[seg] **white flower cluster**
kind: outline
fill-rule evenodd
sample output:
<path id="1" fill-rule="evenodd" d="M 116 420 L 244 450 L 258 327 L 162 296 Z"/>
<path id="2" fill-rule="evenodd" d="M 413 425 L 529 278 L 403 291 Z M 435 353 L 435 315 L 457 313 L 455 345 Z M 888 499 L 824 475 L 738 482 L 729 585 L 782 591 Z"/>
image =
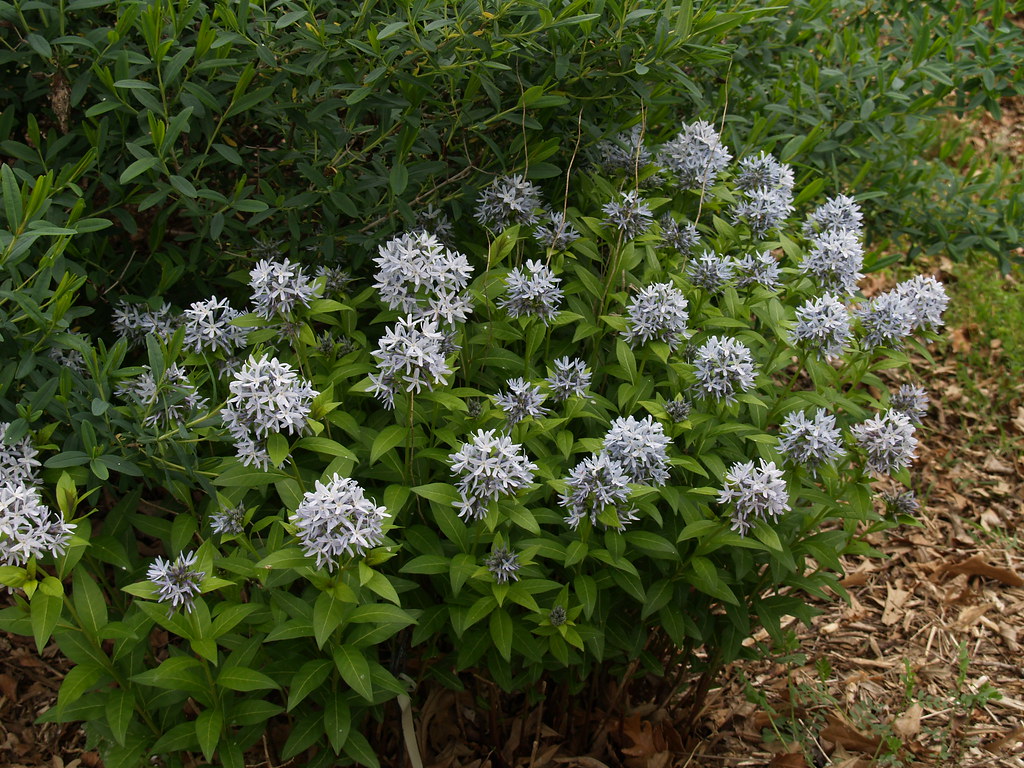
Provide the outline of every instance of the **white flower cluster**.
<path id="1" fill-rule="evenodd" d="M 386 329 L 385 335 L 378 340 L 378 349 L 371 354 L 378 359 L 378 371 L 370 375 L 371 391 L 390 408 L 394 408 L 394 398 L 402 381 L 404 391 L 419 393 L 425 386 L 429 391 L 437 384 L 443 384 L 452 371 L 446 360 L 447 354 L 457 349 L 448 336 L 439 330 L 435 321 L 427 319 L 416 319 L 407 316 L 399 319 L 395 325 Z"/>
<path id="2" fill-rule="evenodd" d="M 423 231 L 398 235 L 381 246 L 374 260 L 378 267 L 374 286 L 382 301 L 392 309 L 398 309 L 416 319 L 423 318 L 452 325 L 466 320 L 472 311 L 472 301 L 466 289 L 473 271 L 466 256 L 448 248 L 433 234 Z"/>
<path id="3" fill-rule="evenodd" d="M 241 312 L 231 307 L 227 299 L 221 299 L 213 296 L 206 300 L 192 303 L 183 313 L 185 332 L 184 344 L 200 354 L 205 350 L 220 351 L 228 354 L 245 347 L 250 329 L 232 325 L 231 321 L 241 316 Z"/>
<path id="4" fill-rule="evenodd" d="M 724 400 L 728 404 L 734 404 L 736 391 L 746 391 L 753 387 L 756 377 L 755 367 L 750 349 L 741 342 L 730 337 L 712 336 L 696 352 L 694 361 L 698 389 L 704 397 L 711 397 L 717 400 Z"/>
<path id="5" fill-rule="evenodd" d="M 171 604 L 169 615 L 177 609 L 182 608 L 189 613 L 193 610 L 195 597 L 201 593 L 201 583 L 207 574 L 195 568 L 197 557 L 195 552 L 182 553 L 173 561 L 158 557 L 148 568 L 147 577 L 158 589 L 157 599 L 161 602 L 167 602 Z"/>
<path id="6" fill-rule="evenodd" d="M 508 435 L 497 435 L 495 430 L 478 430 L 458 451 L 450 455 L 452 473 L 458 476 L 457 485 L 462 499 L 454 503 L 460 517 L 476 520 L 486 517 L 489 503 L 503 496 L 513 494 L 532 483 L 537 466 L 529 460 L 520 444 L 513 443 Z"/>
<path id="7" fill-rule="evenodd" d="M 385 507 L 375 505 L 365 497 L 363 488 L 354 480 L 334 474 L 326 484 L 316 480 L 314 491 L 306 492 L 291 519 L 296 528 L 296 534 L 306 557 L 315 558 L 317 567 L 332 571 L 339 565 L 342 554 L 350 556 L 360 555 L 383 543 L 383 523 L 390 516 Z"/>
<path id="8" fill-rule="evenodd" d="M 301 434 L 306 428 L 312 402 L 319 393 L 287 364 L 263 354 L 258 360 L 253 356 L 235 372 L 229 384 L 230 395 L 221 411 L 222 420 L 235 442 L 236 452 L 243 464 L 269 468 L 270 458 L 265 446 L 265 438 L 272 433 L 287 432 L 293 435 Z"/>
<path id="9" fill-rule="evenodd" d="M 520 175 L 497 177 L 491 184 L 481 192 L 474 216 L 482 225 L 497 230 L 503 230 L 514 224 L 534 225 L 538 220 L 537 211 L 542 208 L 540 189 Z"/>
<path id="10" fill-rule="evenodd" d="M 24 565 L 32 558 L 47 555 L 60 556 L 65 552 L 76 525 L 64 521 L 62 516 L 53 512 L 43 503 L 38 489 L 32 486 L 39 482 L 37 452 L 28 436 L 9 443 L 5 440 L 11 424 L 4 422 L 0 424 L 0 565 Z"/>
<path id="11" fill-rule="evenodd" d="M 918 442 L 915 436 L 915 427 L 907 413 L 890 410 L 883 415 L 878 415 L 851 427 L 851 432 L 860 446 L 867 453 L 867 466 L 870 471 L 877 474 L 890 474 L 906 467 L 916 456 L 915 452 Z"/>
<path id="12" fill-rule="evenodd" d="M 518 553 L 511 551 L 506 547 L 502 545 L 494 548 L 491 553 L 485 560 L 485 566 L 499 584 L 519 580 L 518 571 L 521 566 Z"/>
<path id="13" fill-rule="evenodd" d="M 698 121 L 692 124 L 684 124 L 679 134 L 673 139 L 661 146 L 657 154 L 657 163 L 671 173 L 679 186 L 683 189 L 707 190 L 731 161 L 732 156 L 722 142 L 721 137 L 712 125 L 705 121 Z"/>
<path id="14" fill-rule="evenodd" d="M 252 300 L 256 313 L 268 320 L 278 315 L 288 316 L 298 304 L 307 307 L 321 291 L 315 279 L 306 275 L 301 266 L 291 262 L 287 257 L 280 261 L 262 258 L 250 272 L 250 287 L 252 291 Z"/>
<path id="15" fill-rule="evenodd" d="M 913 385 L 905 384 L 900 386 L 897 392 L 891 395 L 890 402 L 890 410 L 905 414 L 914 424 L 921 424 L 926 416 L 929 405 L 929 396 L 924 389 Z"/>
<path id="16" fill-rule="evenodd" d="M 751 285 L 758 284 L 770 290 L 778 290 L 781 286 L 779 263 L 769 250 L 751 254 L 746 254 L 736 259 L 735 266 L 738 273 L 737 287 L 743 288 Z"/>
<path id="17" fill-rule="evenodd" d="M 632 347 L 645 344 L 653 339 L 663 342 L 673 351 L 689 336 L 687 325 L 688 320 L 687 301 L 683 294 L 669 282 L 647 285 L 640 289 L 627 307 L 628 316 L 626 328 L 621 334 Z"/>
<path id="18" fill-rule="evenodd" d="M 559 305 L 563 298 L 560 278 L 556 277 L 551 269 L 542 262 L 535 260 L 527 260 L 525 266 L 513 269 L 506 278 L 506 295 L 498 300 L 498 306 L 506 310 L 511 317 L 536 316 L 546 324 L 550 324 L 557 314 Z"/>
<path id="19" fill-rule="evenodd" d="M 172 363 L 164 371 L 158 382 L 154 376 L 149 365 L 143 366 L 143 373 L 133 379 L 120 383 L 114 391 L 117 395 L 135 404 L 144 412 L 143 423 L 148 426 L 168 426 L 183 423 L 191 415 L 207 407 L 208 399 L 200 395 L 196 386 L 189 380 L 187 371 L 176 363 Z"/>
<path id="20" fill-rule="evenodd" d="M 608 223 L 621 232 L 623 239 L 628 240 L 633 239 L 649 230 L 653 223 L 653 214 L 646 201 L 636 190 L 621 192 L 619 200 L 606 203 L 602 208 Z"/>
<path id="21" fill-rule="evenodd" d="M 743 536 L 756 524 L 752 518 L 775 521 L 786 511 L 790 510 L 787 487 L 782 470 L 776 467 L 775 463 L 761 459 L 757 468 L 752 461 L 744 463 L 740 462 L 733 464 L 726 476 L 726 483 L 718 498 L 719 504 L 732 504 L 733 508 L 731 529 Z"/>

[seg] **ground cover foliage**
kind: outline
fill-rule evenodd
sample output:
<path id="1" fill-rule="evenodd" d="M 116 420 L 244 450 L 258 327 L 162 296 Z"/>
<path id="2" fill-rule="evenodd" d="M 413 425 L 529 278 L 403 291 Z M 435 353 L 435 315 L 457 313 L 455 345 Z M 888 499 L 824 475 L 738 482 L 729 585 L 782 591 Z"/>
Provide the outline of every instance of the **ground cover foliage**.
<path id="1" fill-rule="evenodd" d="M 47 720 L 86 720 L 109 765 L 205 759 L 236 766 L 269 732 L 281 757 L 376 764 L 402 748 L 376 739 L 371 724 L 425 681 L 470 690 L 483 708 L 499 709 L 513 698 L 600 696 L 608 679 L 661 680 L 649 695 L 663 698 L 694 674 L 697 707 L 720 665 L 752 650 L 743 643 L 762 624 L 777 641 L 783 616 L 810 617 L 802 595 L 837 587 L 842 553 L 868 553 L 862 537 L 907 519 L 913 497 L 895 495 L 884 513 L 871 502 L 871 473 L 906 475 L 923 401 L 918 390 L 891 391 L 877 372 L 905 365 L 908 337 L 937 331 L 946 298 L 936 282 L 918 277 L 869 302 L 857 293 L 865 258 L 860 207 L 818 172 L 846 150 L 869 166 L 884 151 L 892 163 L 926 135 L 909 126 L 898 141 L 856 122 L 849 145 L 821 145 L 822 135 L 735 116 L 743 75 L 779 31 L 822 23 L 823 5 L 772 16 L 772 9 L 695 7 L 372 5 L 358 9 L 148 4 L 108 7 L 82 3 L 61 14 L 48 7 L 4 6 L 10 104 L 3 112 L 4 307 L 5 580 L 16 604 L 2 613 L 5 629 L 56 642 L 75 663 Z M 1014 76 L 978 84 L 954 58 L 955 87 L 970 103 L 1016 87 Z M 964 39 L 1011 34 L 996 12 L 992 25 L 952 24 Z M 948 93 L 930 92 L 911 113 L 934 118 Z M 985 242 L 960 237 L 958 256 Z M 927 189 L 939 164 L 913 182 Z M 764 149 L 806 166 L 785 167 Z"/>

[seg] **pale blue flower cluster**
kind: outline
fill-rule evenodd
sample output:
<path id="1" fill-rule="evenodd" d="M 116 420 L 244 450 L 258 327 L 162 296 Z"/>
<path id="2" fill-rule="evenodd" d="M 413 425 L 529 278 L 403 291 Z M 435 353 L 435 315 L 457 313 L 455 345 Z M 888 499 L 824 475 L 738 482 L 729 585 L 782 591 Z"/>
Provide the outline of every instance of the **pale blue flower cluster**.
<path id="1" fill-rule="evenodd" d="M 56 557 L 64 554 L 76 525 L 65 522 L 62 516 L 53 512 L 43 503 L 38 489 L 27 484 L 23 478 L 4 475 L 0 480 L 0 566 L 23 566 L 31 559 L 51 555 Z"/>
<path id="2" fill-rule="evenodd" d="M 750 349 L 741 342 L 730 337 L 712 336 L 696 352 L 694 358 L 695 371 L 697 379 L 697 388 L 703 397 L 710 397 L 731 404 L 735 402 L 737 391 L 744 392 L 753 387 L 756 379 L 756 371 Z"/>
<path id="3" fill-rule="evenodd" d="M 149 365 L 142 366 L 144 371 L 135 378 L 120 383 L 115 389 L 115 394 L 135 404 L 144 412 L 143 423 L 148 426 L 168 426 L 182 423 L 191 415 L 205 408 L 208 402 L 207 398 L 200 395 L 196 386 L 191 382 L 185 369 L 173 362 L 163 372 L 159 382 L 154 376 Z"/>
<path id="4" fill-rule="evenodd" d="M 245 347 L 250 329 L 232 325 L 231 321 L 241 316 L 241 312 L 231 307 L 227 299 L 221 299 L 213 296 L 206 300 L 192 303 L 183 313 L 185 346 L 200 354 L 205 350 L 220 351 L 229 354 L 238 349 Z"/>
<path id="5" fill-rule="evenodd" d="M 596 151 L 598 155 L 598 163 L 606 172 L 611 173 L 621 170 L 634 175 L 653 161 L 652 154 L 645 146 L 643 142 L 643 125 L 635 125 L 626 132 L 619 133 L 613 139 L 600 141 L 596 146 Z"/>
<path id="6" fill-rule="evenodd" d="M 236 535 L 242 533 L 244 529 L 245 507 L 242 505 L 238 505 L 230 508 L 219 508 L 211 513 L 209 519 L 210 528 L 214 534 L 229 535 Z"/>
<path id="7" fill-rule="evenodd" d="M 927 414 L 929 403 L 929 396 L 923 388 L 908 384 L 900 385 L 897 392 L 890 396 L 890 410 L 905 414 L 915 424 L 921 424 Z"/>
<path id="8" fill-rule="evenodd" d="M 837 427 L 835 416 L 826 412 L 824 408 L 817 408 L 813 420 L 809 419 L 805 411 L 798 411 L 789 414 L 780 428 L 779 447 L 790 461 L 806 466 L 813 474 L 822 464 L 832 464 L 845 453 L 841 430 Z"/>
<path id="9" fill-rule="evenodd" d="M 896 290 L 885 292 L 873 297 L 857 309 L 857 315 L 863 330 L 862 344 L 867 350 L 879 347 L 900 348 L 906 338 L 913 332 L 914 324 L 913 309 L 909 302 L 901 295 Z"/>
<path id="10" fill-rule="evenodd" d="M 506 294 L 498 300 L 498 306 L 506 310 L 511 317 L 532 316 L 540 318 L 545 324 L 549 324 L 556 316 L 563 297 L 561 281 L 547 265 L 537 260 L 527 260 L 525 266 L 513 269 L 506 278 Z"/>
<path id="11" fill-rule="evenodd" d="M 877 415 L 851 427 L 851 432 L 859 445 L 867 453 L 867 466 L 870 471 L 877 474 L 890 474 L 906 467 L 916 456 L 915 452 L 918 442 L 915 436 L 915 427 L 909 416 L 898 411 L 890 410 L 883 415 Z"/>
<path id="12" fill-rule="evenodd" d="M 673 422 L 680 423 L 689 418 L 692 410 L 692 403 L 688 400 L 677 396 L 675 399 L 664 402 L 664 409 Z"/>
<path id="13" fill-rule="evenodd" d="M 756 519 L 776 521 L 782 514 L 790 509 L 787 486 L 782 472 L 774 463 L 761 459 L 756 468 L 753 461 L 734 463 L 726 476 L 725 486 L 718 496 L 719 504 L 733 504 L 731 529 L 744 537 L 754 525 Z"/>
<path id="14" fill-rule="evenodd" d="M 374 286 L 381 300 L 392 309 L 398 309 L 416 319 L 423 318 L 452 325 L 466 320 L 472 311 L 472 301 L 466 289 L 473 271 L 466 256 L 448 248 L 434 235 L 422 231 L 397 235 L 379 248 L 374 260 L 378 267 Z"/>
<path id="15" fill-rule="evenodd" d="M 762 152 L 758 155 L 745 157 L 739 163 L 740 167 L 735 183 L 743 194 L 737 202 L 733 212 L 737 221 L 746 223 L 753 237 L 760 238 L 777 227 L 792 211 L 794 176 L 791 167 L 781 163 L 770 155 Z"/>
<path id="16" fill-rule="evenodd" d="M 521 567 L 518 553 L 511 551 L 504 545 L 499 545 L 494 548 L 484 562 L 485 566 L 495 579 L 497 583 L 501 584 L 519 580 L 518 572 Z"/>
<path id="17" fill-rule="evenodd" d="M 32 484 L 40 482 L 38 469 L 41 465 L 37 458 L 38 452 L 32 443 L 31 438 L 27 435 L 13 441 L 8 441 L 7 433 L 11 425 L 7 422 L 0 422 L 0 481 Z"/>
<path id="18" fill-rule="evenodd" d="M 554 371 L 545 380 L 548 385 L 550 395 L 553 401 L 560 402 L 567 400 L 572 396 L 586 397 L 592 378 L 592 374 L 584 361 L 580 359 L 571 359 L 567 356 L 553 360 Z"/>
<path id="19" fill-rule="evenodd" d="M 424 388 L 431 390 L 438 384 L 443 384 L 452 371 L 446 359 L 447 355 L 456 349 L 450 337 L 439 330 L 436 322 L 428 319 L 416 319 L 407 316 L 399 319 L 396 324 L 386 329 L 384 336 L 379 339 L 377 349 L 371 354 L 378 359 L 378 370 L 370 375 L 371 390 L 389 408 L 394 408 L 394 396 L 400 388 L 407 392 L 418 393 Z"/>
<path id="20" fill-rule="evenodd" d="M 609 509 L 613 512 L 619 529 L 636 520 L 637 510 L 628 504 L 630 479 L 620 462 L 612 458 L 604 451 L 580 461 L 564 480 L 567 487 L 566 492 L 560 494 L 560 505 L 568 512 L 563 521 L 574 531 L 583 521 L 589 519 L 592 525 L 597 525 L 602 514 Z"/>
<path id="21" fill-rule="evenodd" d="M 673 352 L 689 335 L 687 324 L 688 320 L 687 301 L 683 294 L 669 282 L 652 284 L 642 287 L 633 298 L 627 308 L 628 315 L 626 328 L 621 334 L 632 347 L 641 346 L 652 340 L 664 342 Z"/>
<path id="22" fill-rule="evenodd" d="M 688 278 L 692 284 L 703 289 L 712 295 L 720 292 L 734 279 L 735 262 L 730 258 L 711 250 L 705 250 L 699 257 L 688 264 L 686 270 Z"/>
<path id="23" fill-rule="evenodd" d="M 829 199 L 809 215 L 804 225 L 804 234 L 810 237 L 817 233 L 828 231 L 848 231 L 860 236 L 863 228 L 863 216 L 859 203 L 844 194 Z"/>
<path id="24" fill-rule="evenodd" d="M 804 346 L 815 353 L 819 359 L 829 359 L 841 356 L 852 337 L 852 317 L 848 309 L 838 298 L 831 294 L 826 294 L 821 297 L 809 300 L 796 309 L 796 321 L 791 336 L 792 343 Z"/>
<path id="25" fill-rule="evenodd" d="M 700 234 L 695 224 L 691 222 L 678 222 L 669 214 L 664 214 L 659 220 L 662 240 L 668 245 L 684 256 L 689 256 L 696 248 L 700 240 Z"/>
<path id="26" fill-rule="evenodd" d="M 77 525 L 65 522 L 62 516 L 51 511 L 42 501 L 39 490 L 33 486 L 41 481 L 37 470 L 41 463 L 36 459 L 38 453 L 28 436 L 12 441 L 6 440 L 10 424 L 4 421 L 0 426 L 0 566 L 25 565 L 32 558 L 47 555 L 59 556 L 64 554 Z"/>
<path id="27" fill-rule="evenodd" d="M 478 430 L 458 451 L 450 455 L 452 473 L 458 476 L 457 485 L 462 499 L 454 503 L 460 517 L 472 520 L 482 519 L 486 516 L 489 503 L 503 496 L 514 494 L 532 483 L 537 466 L 529 460 L 520 444 L 513 443 L 508 435 L 496 434 L 495 430 Z"/>
<path id="28" fill-rule="evenodd" d="M 197 556 L 195 552 L 182 553 L 173 561 L 158 556 L 147 570 L 147 579 L 157 587 L 157 601 L 171 603 L 169 615 L 179 608 L 191 613 L 194 607 L 194 599 L 202 592 L 201 583 L 207 574 L 196 567 Z"/>
<path id="29" fill-rule="evenodd" d="M 335 473 L 326 483 L 316 481 L 313 492 L 306 492 L 291 518 L 305 557 L 315 558 L 317 567 L 332 571 L 340 565 L 342 555 L 356 556 L 382 544 L 384 539 L 383 524 L 390 515 L 385 507 L 376 505 L 365 497 L 363 488 L 352 478 L 345 478 Z"/>
<path id="30" fill-rule="evenodd" d="M 245 465 L 269 469 L 270 458 L 265 446 L 265 439 L 272 433 L 286 432 L 295 435 L 305 432 L 313 400 L 319 393 L 293 370 L 290 365 L 264 354 L 258 359 L 253 356 L 235 372 L 229 384 L 229 396 L 221 412 L 222 421 L 234 440 L 237 455 Z"/>
<path id="31" fill-rule="evenodd" d="M 145 306 L 121 301 L 114 308 L 112 322 L 115 332 L 132 346 L 144 345 L 146 337 L 151 335 L 163 339 L 169 339 L 178 327 L 179 319 L 173 315 L 170 305 L 165 303 L 155 310 Z"/>
<path id="32" fill-rule="evenodd" d="M 537 186 L 520 175 L 496 177 L 481 193 L 476 206 L 475 217 L 481 225 L 497 230 L 503 230 L 514 224 L 534 225 L 538 220 L 537 211 L 542 208 L 541 191 Z"/>
<path id="33" fill-rule="evenodd" d="M 624 240 L 631 240 L 648 231 L 654 222 L 653 214 L 646 201 L 636 190 L 620 192 L 620 200 L 607 202 L 602 208 L 608 223 L 620 232 Z"/>
<path id="34" fill-rule="evenodd" d="M 949 298 L 942 284 L 930 276 L 919 275 L 897 285 L 894 290 L 908 305 L 913 330 L 938 331 L 944 324 L 942 315 L 948 305 Z"/>
<path id="35" fill-rule="evenodd" d="M 564 213 L 558 212 L 548 213 L 546 220 L 537 226 L 534 232 L 534 238 L 547 248 L 557 251 L 566 251 L 572 243 L 582 236 L 566 218 Z"/>
<path id="36" fill-rule="evenodd" d="M 620 464 L 629 482 L 641 484 L 662 485 L 669 479 L 669 459 L 667 453 L 667 447 L 671 441 L 664 433 L 663 427 L 650 416 L 638 421 L 632 416 L 615 418 L 612 423 L 603 440 L 602 453 Z"/>
<path id="37" fill-rule="evenodd" d="M 499 393 L 495 397 L 496 404 L 504 411 L 508 428 L 510 429 L 525 418 L 541 418 L 550 412 L 543 406 L 546 396 L 539 387 L 531 384 L 521 377 L 512 379 L 507 382 L 508 389 Z"/>
<path id="38" fill-rule="evenodd" d="M 817 286 L 824 291 L 842 296 L 852 296 L 857 292 L 858 283 L 863 276 L 864 252 L 859 233 L 845 229 L 827 229 L 811 236 L 811 247 L 804 255 L 800 265 L 802 272 L 816 279 Z"/>
<path id="39" fill-rule="evenodd" d="M 756 284 L 760 285 L 772 291 L 777 291 L 781 286 L 780 268 L 779 263 L 770 251 L 765 250 L 757 253 L 746 254 L 736 260 L 735 268 L 738 273 L 737 287 L 741 288 Z"/>
<path id="40" fill-rule="evenodd" d="M 252 291 L 252 300 L 256 314 L 268 320 L 278 315 L 288 316 L 298 304 L 307 308 L 313 299 L 322 291 L 315 278 L 307 276 L 301 266 L 291 262 L 287 257 L 280 261 L 261 259 L 251 271 L 249 284 Z"/>
<path id="41" fill-rule="evenodd" d="M 679 187 L 683 189 L 707 190 L 715 181 L 720 173 L 727 167 L 733 157 L 722 142 L 719 134 L 711 124 L 705 121 L 698 121 L 692 124 L 684 124 L 680 132 L 677 136 L 660 147 L 657 154 L 657 163 L 672 174 Z"/>

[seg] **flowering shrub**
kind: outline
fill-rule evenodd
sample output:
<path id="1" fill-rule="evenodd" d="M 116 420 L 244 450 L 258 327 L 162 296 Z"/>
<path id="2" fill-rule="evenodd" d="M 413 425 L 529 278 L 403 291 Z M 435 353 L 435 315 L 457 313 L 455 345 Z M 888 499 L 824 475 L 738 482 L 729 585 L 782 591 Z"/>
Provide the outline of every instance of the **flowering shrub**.
<path id="1" fill-rule="evenodd" d="M 367 725 L 392 700 L 431 680 L 456 688 L 488 680 L 505 692 L 576 692 L 597 676 L 651 673 L 668 693 L 694 672 L 709 680 L 722 664 L 745 653 L 757 625 L 779 640 L 785 616 L 811 617 L 807 596 L 840 591 L 841 554 L 867 551 L 863 535 L 905 521 L 873 506 L 871 483 L 884 474 L 906 482 L 927 395 L 911 385 L 889 395 L 877 371 L 907 364 L 906 351 L 939 329 L 946 298 L 940 284 L 922 276 L 868 300 L 856 290 L 863 265 L 859 205 L 841 195 L 810 212 L 801 228 L 791 214 L 808 202 L 797 192 L 792 169 L 763 153 L 736 161 L 711 125 L 697 122 L 660 147 L 647 147 L 637 131 L 602 146 L 560 199 L 520 176 L 499 179 L 479 193 L 473 217 L 447 225 L 443 240 L 426 225 L 382 242 L 370 275 L 319 275 L 281 254 L 260 252 L 250 274 L 248 307 L 210 296 L 180 314 L 127 304 L 114 320 L 125 341 L 90 352 L 62 395 L 74 423 L 36 426 L 29 443 L 16 433 L 4 444 L 3 488 L 21 488 L 38 451 L 62 515 L 36 547 L 6 558 L 0 579 L 15 590 L 17 605 L 0 613 L 3 627 L 57 642 L 75 664 L 48 719 L 84 719 L 113 766 L 195 750 L 230 767 L 274 725 L 283 759 L 303 754 L 309 765 L 333 765 L 338 755 L 365 765 L 379 764 Z M 23 506 L 5 504 L 0 547 L 14 551 L 21 524 L 40 527 L 39 499 L 26 491 Z M 145 343 L 145 365 L 121 367 L 128 342 Z M 902 513 L 914 511 L 913 496 L 895 495 L 886 503 Z M 108 483 L 111 504 L 91 493 L 97 478 Z"/>

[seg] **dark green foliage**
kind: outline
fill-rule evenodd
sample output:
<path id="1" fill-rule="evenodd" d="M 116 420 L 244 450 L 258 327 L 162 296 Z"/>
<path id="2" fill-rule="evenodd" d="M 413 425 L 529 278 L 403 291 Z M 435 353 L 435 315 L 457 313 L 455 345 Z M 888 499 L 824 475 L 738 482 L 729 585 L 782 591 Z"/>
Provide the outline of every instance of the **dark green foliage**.
<path id="1" fill-rule="evenodd" d="M 459 195 L 485 173 L 522 171 L 535 180 L 568 174 L 576 147 L 656 103 L 649 117 L 663 121 L 670 107 L 689 113 L 699 91 L 686 70 L 729 58 L 722 39 L 732 27 L 766 12 L 719 13 L 712 5 L 624 2 L 382 2 L 357 5 L 330 2 L 259 4 L 168 0 L 103 4 L 80 0 L 64 4 L 0 5 L 5 50 L 0 53 L 0 150 L 25 178 L 81 162 L 86 168 L 81 190 L 86 209 L 114 220 L 117 231 L 76 241 L 76 252 L 91 276 L 90 296 L 111 291 L 161 296 L 187 276 L 185 291 L 222 279 L 258 237 L 312 250 L 319 260 L 359 264 L 380 237 L 415 223 L 414 208 Z"/>
<path id="2" fill-rule="evenodd" d="M 1024 32 L 1008 19 L 1006 3 L 980 0 L 962 3 L 859 0 L 797 0 L 771 22 L 745 28 L 730 38 L 737 46 L 730 70 L 715 69 L 724 85 L 708 92 L 709 100 L 719 93 L 731 104 L 725 122 L 739 146 L 774 146 L 784 161 L 796 161 L 825 175 L 834 188 L 851 185 L 860 200 L 871 200 L 868 238 L 878 246 L 901 250 L 909 261 L 919 255 L 946 254 L 959 261 L 982 249 L 994 255 L 1005 268 L 1019 239 L 1021 175 L 1008 160 L 976 154 L 953 118 L 985 111 L 999 119 L 1001 100 L 1024 93 Z"/>

